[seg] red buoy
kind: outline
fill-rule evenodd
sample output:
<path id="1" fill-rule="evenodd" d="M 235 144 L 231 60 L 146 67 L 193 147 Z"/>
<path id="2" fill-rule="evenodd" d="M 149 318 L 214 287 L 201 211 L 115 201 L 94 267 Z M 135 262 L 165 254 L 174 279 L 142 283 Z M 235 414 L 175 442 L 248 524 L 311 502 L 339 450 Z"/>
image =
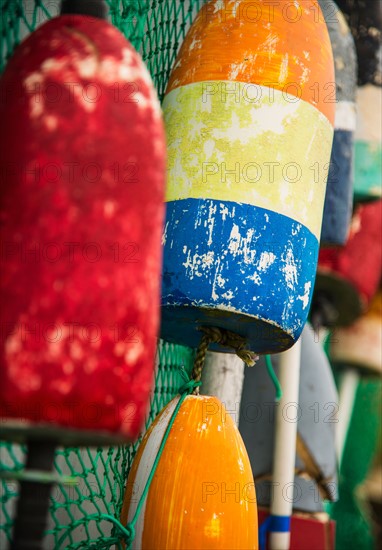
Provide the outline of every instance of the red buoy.
<path id="1" fill-rule="evenodd" d="M 377 290 L 381 277 L 382 250 L 381 245 L 382 221 L 382 200 L 358 206 L 354 212 L 349 237 L 344 248 L 324 248 L 320 250 L 318 268 L 312 310 L 312 316 L 316 315 L 325 302 L 333 312 L 333 320 L 336 325 L 348 325 L 358 317 L 366 309 Z M 323 318 L 323 324 L 327 324 Z"/>
<path id="2" fill-rule="evenodd" d="M 19 423 L 11 420 L 27 419 L 21 428 L 29 439 L 36 431 L 64 443 L 99 443 L 117 439 L 131 440 L 137 437 L 145 415 L 152 383 L 159 314 L 161 247 L 165 169 L 165 143 L 160 106 L 150 77 L 138 54 L 115 27 L 103 20 L 80 15 L 65 15 L 47 22 L 20 45 L 2 77 L 0 117 L 6 137 L 1 148 L 1 285 L 0 412 L 4 430 L 20 437 Z"/>

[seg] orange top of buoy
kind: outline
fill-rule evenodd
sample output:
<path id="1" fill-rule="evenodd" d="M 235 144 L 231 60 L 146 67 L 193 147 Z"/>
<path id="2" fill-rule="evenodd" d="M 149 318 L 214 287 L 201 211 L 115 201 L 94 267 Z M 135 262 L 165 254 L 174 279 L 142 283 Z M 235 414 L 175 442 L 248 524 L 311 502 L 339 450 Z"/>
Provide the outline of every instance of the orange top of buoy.
<path id="1" fill-rule="evenodd" d="M 185 39 L 179 52 L 170 79 L 166 93 L 174 89 L 191 83 L 209 81 L 225 81 L 251 83 L 279 90 L 289 95 L 297 97 L 313 105 L 325 115 L 334 126 L 336 90 L 330 39 L 324 18 L 317 2 L 298 1 L 273 3 L 265 0 L 253 2 L 233 0 L 216 0 L 205 4 L 199 13 Z M 241 63 L 231 61 L 241 59 Z"/>

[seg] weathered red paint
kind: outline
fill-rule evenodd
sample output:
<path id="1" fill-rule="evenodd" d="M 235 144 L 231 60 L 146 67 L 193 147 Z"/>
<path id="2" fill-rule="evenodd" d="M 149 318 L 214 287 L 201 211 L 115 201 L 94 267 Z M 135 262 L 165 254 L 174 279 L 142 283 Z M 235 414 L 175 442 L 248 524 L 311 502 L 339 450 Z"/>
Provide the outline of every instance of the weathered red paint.
<path id="1" fill-rule="evenodd" d="M 2 77 L 0 116 L 6 137 L 1 148 L 1 280 L 0 417 L 27 418 L 34 423 L 49 423 L 74 429 L 111 432 L 134 439 L 141 428 L 152 383 L 159 314 L 162 221 L 165 172 L 165 141 L 160 108 L 149 74 L 135 51 L 119 31 L 107 22 L 93 18 L 69 15 L 53 19 L 41 27 L 20 45 Z"/>
<path id="2" fill-rule="evenodd" d="M 381 243 L 382 221 L 382 200 L 379 201 L 358 206 L 354 213 L 347 243 L 343 248 L 324 248 L 320 250 L 318 272 L 320 277 L 328 276 L 333 278 L 333 281 L 342 281 L 354 289 L 364 311 L 366 309 L 377 290 L 381 277 L 382 252 Z M 344 304 L 346 307 L 346 296 L 344 295 Z"/>

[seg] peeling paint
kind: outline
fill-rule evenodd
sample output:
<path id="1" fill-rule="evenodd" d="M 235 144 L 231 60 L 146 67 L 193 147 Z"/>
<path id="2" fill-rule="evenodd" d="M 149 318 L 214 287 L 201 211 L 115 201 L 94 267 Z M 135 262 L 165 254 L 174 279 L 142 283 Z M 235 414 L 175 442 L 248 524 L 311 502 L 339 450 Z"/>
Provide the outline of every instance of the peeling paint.
<path id="1" fill-rule="evenodd" d="M 305 283 L 304 287 L 305 293 L 304 291 L 304 295 L 296 297 L 300 300 L 303 302 L 303 309 L 305 310 L 308 306 L 310 300 L 310 296 L 311 286 L 312 286 L 311 282 L 307 282 L 309 283 Z"/>
<path id="2" fill-rule="evenodd" d="M 280 69 L 279 79 L 279 83 L 281 84 L 285 82 L 288 76 L 288 63 L 289 57 L 287 52 L 283 57 L 283 58 Z"/>
<path id="3" fill-rule="evenodd" d="M 228 248 L 233 255 L 234 257 L 239 253 L 241 237 L 239 230 L 239 227 L 235 224 L 233 224 L 233 227 L 230 235 L 230 239 L 228 244 Z"/>
<path id="4" fill-rule="evenodd" d="M 285 275 L 285 281 L 288 287 L 289 288 L 294 291 L 298 280 L 297 269 L 292 249 L 288 249 L 287 253 L 286 253 L 284 261 L 285 265 L 282 269 Z"/>
<path id="5" fill-rule="evenodd" d="M 259 271 L 265 272 L 274 262 L 276 258 L 276 256 L 271 252 L 262 252 L 260 258 L 258 266 Z"/>

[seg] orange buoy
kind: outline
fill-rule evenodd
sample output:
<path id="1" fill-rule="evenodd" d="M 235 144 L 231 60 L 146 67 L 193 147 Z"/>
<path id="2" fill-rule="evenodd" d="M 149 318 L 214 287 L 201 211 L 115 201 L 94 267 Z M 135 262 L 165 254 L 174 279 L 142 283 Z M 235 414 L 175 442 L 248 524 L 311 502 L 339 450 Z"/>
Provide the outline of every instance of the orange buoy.
<path id="1" fill-rule="evenodd" d="M 180 550 L 211 549 L 242 550 L 257 549 L 257 508 L 254 482 L 250 462 L 240 434 L 231 417 L 221 402 L 215 397 L 190 395 L 185 398 L 178 411 L 170 431 L 140 514 L 135 526 L 135 537 L 131 548 L 137 550 Z M 158 416 L 143 439 L 129 474 L 121 521 L 125 524 L 133 518 L 167 427 L 180 398 L 179 395 L 169 403 Z"/>

